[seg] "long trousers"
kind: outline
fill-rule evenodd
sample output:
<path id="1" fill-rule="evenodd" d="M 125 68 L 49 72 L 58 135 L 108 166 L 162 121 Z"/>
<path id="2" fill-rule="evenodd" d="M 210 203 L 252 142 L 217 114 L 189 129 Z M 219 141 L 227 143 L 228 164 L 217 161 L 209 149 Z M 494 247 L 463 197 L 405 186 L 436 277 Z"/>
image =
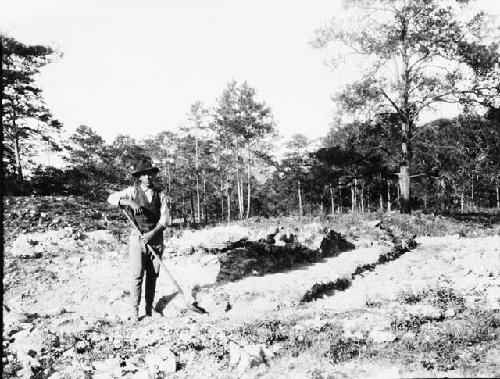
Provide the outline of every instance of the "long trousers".
<path id="1" fill-rule="evenodd" d="M 160 264 L 159 260 L 153 257 L 140 238 L 140 236 L 136 231 L 132 231 L 129 240 L 129 254 L 131 273 L 131 304 L 133 308 L 138 309 L 141 299 L 141 291 L 143 279 L 145 275 L 145 303 L 146 309 L 151 309 L 155 295 L 156 281 L 159 274 Z M 160 258 L 163 252 L 163 233 L 158 233 L 150 243 Z"/>

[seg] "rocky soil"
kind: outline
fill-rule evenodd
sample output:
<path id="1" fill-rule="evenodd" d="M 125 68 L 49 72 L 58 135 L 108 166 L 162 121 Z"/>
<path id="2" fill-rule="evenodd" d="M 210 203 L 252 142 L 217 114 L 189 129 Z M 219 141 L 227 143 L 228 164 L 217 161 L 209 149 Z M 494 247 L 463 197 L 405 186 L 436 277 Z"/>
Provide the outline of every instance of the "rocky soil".
<path id="1" fill-rule="evenodd" d="M 488 225 L 420 214 L 411 216 L 392 214 L 339 215 L 328 220 L 256 220 L 195 230 L 175 229 L 166 234 L 164 261 L 185 292 L 183 297 L 163 272 L 158 280 L 155 312 L 151 318 L 141 314 L 137 326 L 128 321 L 129 292 L 125 220 L 116 209 L 77 197 L 5 198 L 5 231 L 3 329 L 3 362 L 5 377 L 46 378 L 100 378 L 313 377 L 438 377 L 500 376 L 500 224 L 492 222 Z M 208 313 L 190 312 L 185 304 L 195 302 Z"/>

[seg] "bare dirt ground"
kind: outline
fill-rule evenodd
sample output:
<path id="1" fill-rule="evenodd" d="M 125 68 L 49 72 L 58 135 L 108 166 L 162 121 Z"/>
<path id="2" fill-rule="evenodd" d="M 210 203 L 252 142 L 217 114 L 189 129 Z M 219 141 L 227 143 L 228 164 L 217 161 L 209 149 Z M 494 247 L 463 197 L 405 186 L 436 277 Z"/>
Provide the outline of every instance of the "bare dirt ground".
<path id="1" fill-rule="evenodd" d="M 166 237 L 165 262 L 184 289 L 190 302 L 195 301 L 208 312 L 202 315 L 188 311 L 182 297 L 163 272 L 159 276 L 156 295 L 156 313 L 150 318 L 141 314 L 139 323 L 132 326 L 128 318 L 129 292 L 125 221 L 112 208 L 80 205 L 79 199 L 55 198 L 6 200 L 5 227 L 3 334 L 4 377 L 49 378 L 243 378 L 472 377 L 500 377 L 500 224 L 495 219 L 470 221 L 419 214 L 410 216 L 377 214 L 340 215 L 327 219 L 306 219 L 256 220 L 195 230 L 176 229 Z"/>

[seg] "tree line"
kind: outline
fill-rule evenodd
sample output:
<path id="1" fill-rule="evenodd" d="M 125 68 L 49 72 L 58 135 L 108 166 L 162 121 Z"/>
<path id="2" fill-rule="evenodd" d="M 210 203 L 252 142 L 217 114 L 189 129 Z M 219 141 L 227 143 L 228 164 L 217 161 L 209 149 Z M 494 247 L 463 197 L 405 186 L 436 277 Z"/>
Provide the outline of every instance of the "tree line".
<path id="1" fill-rule="evenodd" d="M 60 55 L 49 47 L 25 45 L 11 38 L 2 37 L 2 113 L 4 194 L 78 194 L 103 198 L 108 192 L 130 183 L 129 168 L 138 159 L 149 155 L 160 169 L 159 183 L 168 192 L 172 214 L 196 222 L 241 219 L 258 216 L 331 214 L 347 211 L 359 212 L 421 209 L 448 211 L 500 206 L 500 76 L 498 43 L 488 41 L 488 17 L 482 11 L 464 20 L 458 13 L 469 1 L 415 1 L 381 0 L 374 2 L 345 1 L 346 8 L 355 7 L 356 11 L 349 23 L 333 21 L 315 32 L 312 47 L 326 51 L 331 44 L 343 45 L 342 54 L 331 61 L 338 67 L 349 56 L 361 57 L 362 74 L 334 96 L 337 114 L 324 138 L 316 144 L 300 133 L 289 139 L 279 154 L 279 138 L 270 105 L 256 99 L 256 90 L 247 83 L 229 82 L 212 109 L 198 101 L 192 104 L 181 127 L 139 140 L 121 134 L 109 145 L 91 126 L 81 125 L 66 142 L 56 136 L 62 126 L 48 110 L 34 78 L 42 67 Z M 67 164 L 65 168 L 41 166 L 31 160 L 41 141 L 63 151 Z M 422 115 L 441 103 L 459 103 L 463 113 L 453 118 L 443 118 L 425 123 L 420 122 Z M 31 168 L 27 179 L 22 168 Z"/>

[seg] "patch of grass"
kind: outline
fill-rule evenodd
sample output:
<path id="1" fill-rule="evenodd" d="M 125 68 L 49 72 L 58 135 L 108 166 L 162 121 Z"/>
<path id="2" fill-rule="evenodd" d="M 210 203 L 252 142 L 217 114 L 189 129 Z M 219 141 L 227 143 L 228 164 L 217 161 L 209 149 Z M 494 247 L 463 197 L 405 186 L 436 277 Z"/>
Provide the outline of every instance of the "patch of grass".
<path id="1" fill-rule="evenodd" d="M 326 355 L 330 359 L 332 363 L 336 364 L 342 362 L 352 359 L 358 358 L 362 353 L 366 353 L 369 344 L 366 339 L 341 338 L 337 338 L 330 341 L 330 347 Z"/>
<path id="2" fill-rule="evenodd" d="M 416 291 L 403 291 L 398 294 L 397 300 L 403 304 L 414 304 L 418 303 L 429 304 L 442 311 L 452 308 L 455 312 L 455 316 L 450 318 L 430 318 L 423 315 L 407 315 L 395 317 L 391 325 L 396 332 L 406 332 L 402 336 L 412 333 L 410 338 L 402 338 L 396 342 L 390 358 L 408 364 L 418 362 L 423 369 L 444 371 L 457 369 L 466 372 L 473 372 L 481 365 L 489 350 L 500 342 L 500 312 L 493 310 L 470 309 L 465 306 L 463 297 L 450 288 L 439 287 Z M 387 357 L 387 350 L 375 350 L 375 355 Z"/>
<path id="3" fill-rule="evenodd" d="M 244 340 L 252 344 L 263 344 L 270 347 L 272 344 L 289 340 L 290 336 L 290 330 L 292 326 L 279 320 L 265 320 L 263 321 L 259 321 L 251 324 L 247 324 L 235 330 L 231 333 L 232 337 L 238 340 Z"/>
<path id="4" fill-rule="evenodd" d="M 440 286 L 433 288 L 431 287 L 418 290 L 403 290 L 397 293 L 396 300 L 398 303 L 411 305 L 412 304 L 423 303 L 433 305 L 443 310 L 451 308 L 460 311 L 465 308 L 465 304 L 464 297 L 456 292 L 453 288 Z"/>
<path id="5" fill-rule="evenodd" d="M 395 347 L 392 351 L 392 358 L 399 360 L 411 355 L 418 355 L 423 369 L 437 369 L 443 371 L 454 369 L 468 370 L 477 366 L 479 362 L 483 361 L 489 349 L 500 342 L 500 317 L 497 312 L 489 311 L 467 310 L 461 314 L 460 319 L 450 319 L 442 321 L 432 321 L 418 327 L 414 339 L 396 342 Z M 380 356 L 387 356 L 387 350 L 382 350 L 378 352 Z"/>
<path id="6" fill-rule="evenodd" d="M 384 215 L 383 219 L 384 224 L 388 225 L 394 229 L 400 230 L 411 235 L 423 236 L 440 237 L 457 234 L 461 236 L 466 236 L 493 235 L 497 232 L 492 228 L 485 228 L 485 224 L 480 220 L 474 221 L 466 220 L 462 221 L 449 217 L 415 212 L 411 215 L 398 214 Z M 499 222 L 497 220 L 493 222 Z"/>
<path id="7" fill-rule="evenodd" d="M 404 291 L 400 291 L 397 295 L 396 300 L 397 301 L 404 304 L 415 304 L 421 302 L 423 299 L 423 293 L 422 291 L 402 290 Z"/>

